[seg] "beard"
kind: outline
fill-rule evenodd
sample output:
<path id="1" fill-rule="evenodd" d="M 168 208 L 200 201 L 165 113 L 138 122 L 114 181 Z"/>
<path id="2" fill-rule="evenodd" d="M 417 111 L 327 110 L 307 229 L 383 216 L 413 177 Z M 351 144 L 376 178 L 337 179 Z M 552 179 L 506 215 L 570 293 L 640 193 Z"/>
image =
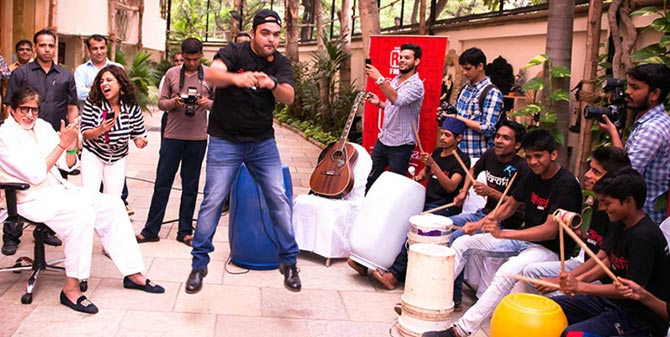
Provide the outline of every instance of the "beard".
<path id="1" fill-rule="evenodd" d="M 630 103 L 633 103 L 631 99 L 630 98 L 626 100 L 628 104 L 627 105 L 628 109 L 629 109 L 637 114 L 637 113 L 646 111 L 650 109 L 649 98 L 648 94 L 643 100 L 640 100 L 639 104 L 636 106 L 634 106 Z"/>
<path id="2" fill-rule="evenodd" d="M 408 67 L 405 69 L 399 69 L 399 71 L 401 74 L 405 74 L 409 73 L 415 69 L 415 67 L 412 63 L 411 67 L 409 64 Z"/>

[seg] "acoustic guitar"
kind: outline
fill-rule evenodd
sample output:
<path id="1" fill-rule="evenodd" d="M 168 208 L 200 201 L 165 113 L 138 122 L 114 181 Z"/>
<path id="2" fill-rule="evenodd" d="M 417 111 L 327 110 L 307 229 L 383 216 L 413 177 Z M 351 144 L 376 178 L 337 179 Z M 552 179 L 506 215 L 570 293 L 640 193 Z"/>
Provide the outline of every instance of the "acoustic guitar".
<path id="1" fill-rule="evenodd" d="M 310 187 L 315 194 L 321 196 L 331 198 L 341 198 L 348 194 L 352 190 L 354 183 L 354 176 L 352 166 L 355 162 L 358 155 L 354 146 L 346 142 L 351 127 L 359 106 L 366 94 L 365 92 L 360 92 L 356 97 L 342 134 L 338 141 L 329 145 L 326 149 L 322 160 L 320 160 L 310 178 Z"/>

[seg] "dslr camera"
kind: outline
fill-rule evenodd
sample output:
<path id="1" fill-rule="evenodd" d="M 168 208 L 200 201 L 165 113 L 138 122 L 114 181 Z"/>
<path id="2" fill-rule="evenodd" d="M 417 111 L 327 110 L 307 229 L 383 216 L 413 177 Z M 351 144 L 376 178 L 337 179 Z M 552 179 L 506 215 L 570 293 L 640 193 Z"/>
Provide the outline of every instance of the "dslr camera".
<path id="1" fill-rule="evenodd" d="M 604 122 L 603 115 L 606 115 L 618 129 L 622 129 L 625 119 L 625 105 L 624 93 L 625 93 L 623 80 L 614 78 L 608 78 L 604 84 L 603 88 L 609 95 L 609 105 L 600 107 L 598 106 L 586 106 L 584 112 L 585 119 L 595 119 L 601 122 Z"/>
<path id="2" fill-rule="evenodd" d="M 442 111 L 438 111 L 437 114 L 436 118 L 438 125 L 442 125 L 442 124 L 449 114 L 450 115 L 456 115 L 457 113 L 457 108 L 447 102 L 448 101 L 443 101 L 442 103 L 441 101 L 439 108 Z"/>
<path id="3" fill-rule="evenodd" d="M 182 102 L 186 104 L 185 111 L 185 115 L 188 117 L 194 117 L 195 113 L 196 104 L 198 100 L 198 95 L 196 87 L 189 87 L 186 94 L 182 94 L 180 97 Z"/>

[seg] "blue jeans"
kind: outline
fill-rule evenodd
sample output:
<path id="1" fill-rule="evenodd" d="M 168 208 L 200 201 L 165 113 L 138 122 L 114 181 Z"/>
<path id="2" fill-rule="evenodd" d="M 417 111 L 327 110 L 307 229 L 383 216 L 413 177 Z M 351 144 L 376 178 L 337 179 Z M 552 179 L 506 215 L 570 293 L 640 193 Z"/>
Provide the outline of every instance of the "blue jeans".
<path id="1" fill-rule="evenodd" d="M 193 233 L 192 222 L 197 196 L 201 168 L 207 146 L 207 140 L 195 141 L 164 138 L 161 144 L 156 172 L 156 180 L 146 224 L 141 233 L 145 238 L 156 238 L 163 222 L 169 197 L 176 173 L 181 163 L 180 175 L 182 183 L 182 189 L 179 213 L 179 220 L 177 238 L 182 238 Z"/>
<path id="2" fill-rule="evenodd" d="M 371 152 L 372 164 L 372 168 L 367 180 L 366 189 L 366 194 L 373 184 L 385 170 L 388 165 L 390 171 L 404 176 L 407 171 L 412 151 L 415 145 L 387 146 L 377 140 Z"/>
<path id="3" fill-rule="evenodd" d="M 592 333 L 603 336 L 652 336 L 649 332 L 628 315 L 624 310 L 607 299 L 601 297 L 590 295 L 575 295 L 574 298 L 566 296 L 560 296 L 552 298 L 561 306 L 567 318 L 569 326 L 562 332 L 561 336 L 564 337 L 569 331 L 582 331 Z"/>
<path id="4" fill-rule="evenodd" d="M 469 222 L 473 222 L 477 221 L 481 219 L 486 215 L 480 207 L 475 213 L 461 214 L 450 217 L 454 225 L 458 226 L 462 226 Z M 453 295 L 453 299 L 454 303 L 458 304 L 462 303 L 462 293 L 464 277 L 464 273 L 462 270 L 455 278 L 454 282 Z M 454 230 L 450 235 L 450 240 L 449 245 L 452 246 L 455 240 L 465 234 L 462 230 Z"/>
<path id="5" fill-rule="evenodd" d="M 235 143 L 216 137 L 210 137 L 207 154 L 206 175 L 204 194 L 204 199 L 201 205 L 192 244 L 192 268 L 196 270 L 203 270 L 208 264 L 210 260 L 209 255 L 214 249 L 212 240 L 222 213 L 223 206 L 230 194 L 232 183 L 239 173 L 241 164 L 245 164 L 254 180 L 260 187 L 266 199 L 271 222 L 273 224 L 278 242 L 278 256 L 281 263 L 289 265 L 296 263 L 296 259 L 299 249 L 294 237 L 292 225 L 292 208 L 285 191 L 282 167 L 276 143 L 274 138 L 256 142 Z"/>

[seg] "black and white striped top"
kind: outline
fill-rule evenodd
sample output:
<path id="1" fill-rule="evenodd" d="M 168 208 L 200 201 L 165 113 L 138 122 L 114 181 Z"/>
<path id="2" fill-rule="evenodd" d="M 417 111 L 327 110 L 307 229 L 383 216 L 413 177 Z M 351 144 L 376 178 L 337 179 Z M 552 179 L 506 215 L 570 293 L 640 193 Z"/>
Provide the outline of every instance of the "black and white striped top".
<path id="1" fill-rule="evenodd" d="M 83 147 L 92 152 L 102 161 L 106 163 L 113 163 L 125 157 L 128 153 L 128 140 L 146 136 L 142 112 L 138 105 L 129 106 L 125 104 L 121 103 L 121 113 L 115 116 L 116 123 L 106 137 L 105 133 L 94 139 L 83 139 Z M 81 115 L 81 123 L 80 127 L 82 135 L 87 130 L 94 129 L 102 123 L 103 119 L 103 113 L 112 110 L 108 102 L 103 100 L 102 106 L 96 106 L 86 100 L 83 111 Z"/>

